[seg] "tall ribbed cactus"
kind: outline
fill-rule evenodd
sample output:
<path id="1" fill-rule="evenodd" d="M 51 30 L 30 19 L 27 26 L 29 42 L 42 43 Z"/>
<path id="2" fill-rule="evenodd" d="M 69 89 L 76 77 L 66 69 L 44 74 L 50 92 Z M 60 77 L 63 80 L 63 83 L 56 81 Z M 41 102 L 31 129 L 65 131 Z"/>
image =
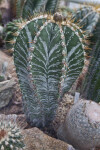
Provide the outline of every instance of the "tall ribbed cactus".
<path id="1" fill-rule="evenodd" d="M 86 38 L 90 39 L 91 36 L 92 34 L 93 36 L 93 32 L 98 22 L 99 18 L 99 14 L 97 10 L 96 11 L 95 7 L 91 6 L 85 6 L 81 8 L 80 8 L 75 12 L 74 12 L 72 16 L 72 21 L 73 19 L 75 24 L 76 22 L 78 26 L 84 31 L 86 36 L 88 37 Z M 88 39 L 87 44 L 90 46 L 88 48 L 87 46 L 85 53 L 86 51 L 86 55 L 88 59 L 89 58 L 91 53 L 90 48 L 91 50 L 90 40 L 89 41 Z"/>
<path id="2" fill-rule="evenodd" d="M 91 59 L 90 64 L 88 71 L 88 73 L 86 77 L 82 91 L 84 91 L 81 93 L 84 93 L 86 98 L 91 99 L 97 102 L 100 102 L 100 18 L 99 21 L 94 32 L 93 31 L 93 36 L 91 40 L 93 44 L 91 46 L 93 50 Z"/>
<path id="3" fill-rule="evenodd" d="M 78 22 L 78 25 L 81 26 L 83 25 L 82 30 L 83 28 L 84 32 L 85 30 L 88 37 L 91 33 L 93 35 L 90 39 L 90 47 L 92 51 L 91 52 L 92 57 L 90 63 L 90 64 L 87 75 L 82 87 L 82 93 L 84 93 L 85 97 L 89 99 L 91 99 L 95 101 L 100 102 L 100 39 L 99 41 L 100 35 L 99 37 L 100 31 L 100 14 L 99 9 L 94 8 L 96 7 L 89 6 L 88 7 L 84 7 L 77 10 L 76 12 L 73 16 L 74 22 Z M 88 52 L 89 54 L 89 51 L 85 51 Z"/>
<path id="4" fill-rule="evenodd" d="M 6 47 L 7 49 L 11 49 L 12 48 L 14 44 L 16 39 L 16 35 L 14 34 L 17 34 L 18 36 L 19 29 L 16 23 L 20 22 L 18 21 L 20 20 L 14 20 L 13 22 L 9 22 L 6 26 L 5 31 L 6 35 L 5 40 Z"/>
<path id="5" fill-rule="evenodd" d="M 21 89 L 23 96 L 24 109 L 28 119 L 33 125 L 39 126 L 43 126 L 47 125 L 51 122 L 54 117 L 55 112 L 58 104 L 58 99 L 66 93 L 70 89 L 73 83 L 77 78 L 82 70 L 84 63 L 84 45 L 83 41 L 85 41 L 84 36 L 81 31 L 79 27 L 72 23 L 68 21 L 63 21 L 61 15 L 55 14 L 54 16 L 44 15 L 37 17 L 30 21 L 28 21 L 21 31 L 17 38 L 14 48 L 15 49 L 14 54 L 14 60 L 19 81 Z"/>
<path id="6" fill-rule="evenodd" d="M 58 5 L 57 5 L 59 1 L 60 0 L 25 0 L 27 1 L 23 0 L 24 1 L 23 5 L 22 9 L 23 7 L 22 11 L 21 9 L 19 10 L 20 14 L 21 15 L 23 16 L 21 17 L 25 19 L 26 17 L 27 19 L 31 17 L 30 16 L 34 15 L 35 13 L 46 12 L 53 13 L 51 14 L 55 13 L 56 10 Z M 18 7 L 19 5 L 18 4 L 20 4 L 20 2 L 21 1 L 17 0 L 17 4 L 17 8 L 20 8 Z"/>
<path id="7" fill-rule="evenodd" d="M 26 0 L 16 0 L 16 17 L 19 18 L 21 17 L 22 12 L 25 1 Z"/>
<path id="8" fill-rule="evenodd" d="M 74 19 L 74 22 L 77 23 L 78 23 L 78 24 L 82 29 L 82 30 L 86 31 L 87 36 L 88 35 L 92 33 L 99 19 L 99 14 L 95 8 L 96 7 L 89 6 L 85 6 L 81 8 L 80 8 L 75 12 L 74 13 L 72 19 Z"/>
<path id="9" fill-rule="evenodd" d="M 44 12 L 53 13 L 51 14 L 55 13 L 56 10 L 58 6 L 59 0 L 16 0 L 16 9 L 17 17 L 21 17 L 25 19 L 28 18 L 26 19 L 30 18 L 30 16 L 34 15 L 36 13 Z"/>
<path id="10" fill-rule="evenodd" d="M 23 28 L 24 24 L 26 24 L 25 20 L 19 19 L 15 19 L 17 20 L 13 20 L 13 21 L 8 23 L 5 28 L 6 37 L 5 38 L 5 44 L 7 49 L 11 49 L 13 53 L 13 48 L 16 41 L 16 39 L 18 35 L 19 34 L 21 29 Z"/>

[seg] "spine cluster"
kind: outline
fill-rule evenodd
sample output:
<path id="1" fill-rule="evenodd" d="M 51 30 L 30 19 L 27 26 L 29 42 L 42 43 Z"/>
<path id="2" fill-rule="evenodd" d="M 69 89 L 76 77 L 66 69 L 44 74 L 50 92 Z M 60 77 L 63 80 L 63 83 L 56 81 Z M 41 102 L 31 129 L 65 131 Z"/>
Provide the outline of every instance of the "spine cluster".
<path id="1" fill-rule="evenodd" d="M 0 150 L 9 150 L 7 149 L 12 150 L 24 150 L 24 147 L 23 138 L 21 134 L 21 130 L 18 128 L 16 124 L 10 121 L 9 122 L 5 120 L 4 120 L 0 122 Z"/>

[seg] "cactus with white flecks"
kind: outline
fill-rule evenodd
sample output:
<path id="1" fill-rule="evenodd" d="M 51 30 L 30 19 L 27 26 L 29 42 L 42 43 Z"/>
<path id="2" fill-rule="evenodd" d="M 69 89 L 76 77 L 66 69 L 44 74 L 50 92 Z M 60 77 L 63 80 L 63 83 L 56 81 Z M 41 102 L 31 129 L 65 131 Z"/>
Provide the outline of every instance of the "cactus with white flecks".
<path id="1" fill-rule="evenodd" d="M 21 129 L 16 125 L 17 124 L 10 121 L 8 123 L 8 120 L 0 120 L 0 150 L 23 150 L 25 146 L 23 140 L 23 136 L 21 134 Z"/>
<path id="2" fill-rule="evenodd" d="M 74 149 L 83 150 L 90 150 L 97 147 L 98 149 L 100 146 L 100 105 L 92 101 L 86 100 L 80 100 L 73 106 L 71 108 L 66 116 L 64 123 L 60 126 L 57 132 L 58 138 L 59 138 L 72 145 L 76 148 Z"/>

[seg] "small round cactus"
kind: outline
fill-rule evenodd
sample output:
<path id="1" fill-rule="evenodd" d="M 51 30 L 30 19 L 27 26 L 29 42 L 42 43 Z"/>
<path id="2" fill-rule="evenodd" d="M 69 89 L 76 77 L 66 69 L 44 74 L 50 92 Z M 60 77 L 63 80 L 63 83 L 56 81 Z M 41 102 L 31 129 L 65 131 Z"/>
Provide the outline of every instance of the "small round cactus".
<path id="1" fill-rule="evenodd" d="M 22 137 L 20 128 L 17 127 L 16 123 L 14 123 L 11 121 L 8 122 L 8 120 L 2 120 L 0 123 L 0 150 L 23 150 L 24 148 L 23 137 Z"/>
<path id="2" fill-rule="evenodd" d="M 64 123 L 59 127 L 58 132 L 58 137 L 63 140 L 67 142 L 72 145 L 79 150 L 89 150 L 93 148 L 100 147 L 100 105 L 92 101 L 82 100 L 81 100 L 75 104 L 69 111 L 67 115 Z"/>

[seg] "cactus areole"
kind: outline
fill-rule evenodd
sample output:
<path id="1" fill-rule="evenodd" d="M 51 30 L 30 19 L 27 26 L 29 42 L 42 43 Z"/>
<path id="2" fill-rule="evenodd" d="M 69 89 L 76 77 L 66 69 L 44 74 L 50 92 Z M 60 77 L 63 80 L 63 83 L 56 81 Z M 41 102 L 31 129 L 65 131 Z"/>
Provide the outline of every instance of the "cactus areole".
<path id="1" fill-rule="evenodd" d="M 16 40 L 14 48 L 14 62 L 16 67 L 16 71 L 18 76 L 21 89 L 23 96 L 23 100 L 24 108 L 26 115 L 28 119 L 33 125 L 38 126 L 46 126 L 51 122 L 54 117 L 55 113 L 58 103 L 58 99 L 62 97 L 64 93 L 68 91 L 79 75 L 82 70 L 84 63 L 84 47 L 85 43 L 83 42 L 85 37 L 82 33 L 81 29 L 73 23 L 69 21 L 63 21 L 60 14 L 60 19 L 55 20 L 56 16 L 46 15 L 42 15 L 35 18 L 30 21 L 26 22 L 26 24 L 20 32 Z"/>

